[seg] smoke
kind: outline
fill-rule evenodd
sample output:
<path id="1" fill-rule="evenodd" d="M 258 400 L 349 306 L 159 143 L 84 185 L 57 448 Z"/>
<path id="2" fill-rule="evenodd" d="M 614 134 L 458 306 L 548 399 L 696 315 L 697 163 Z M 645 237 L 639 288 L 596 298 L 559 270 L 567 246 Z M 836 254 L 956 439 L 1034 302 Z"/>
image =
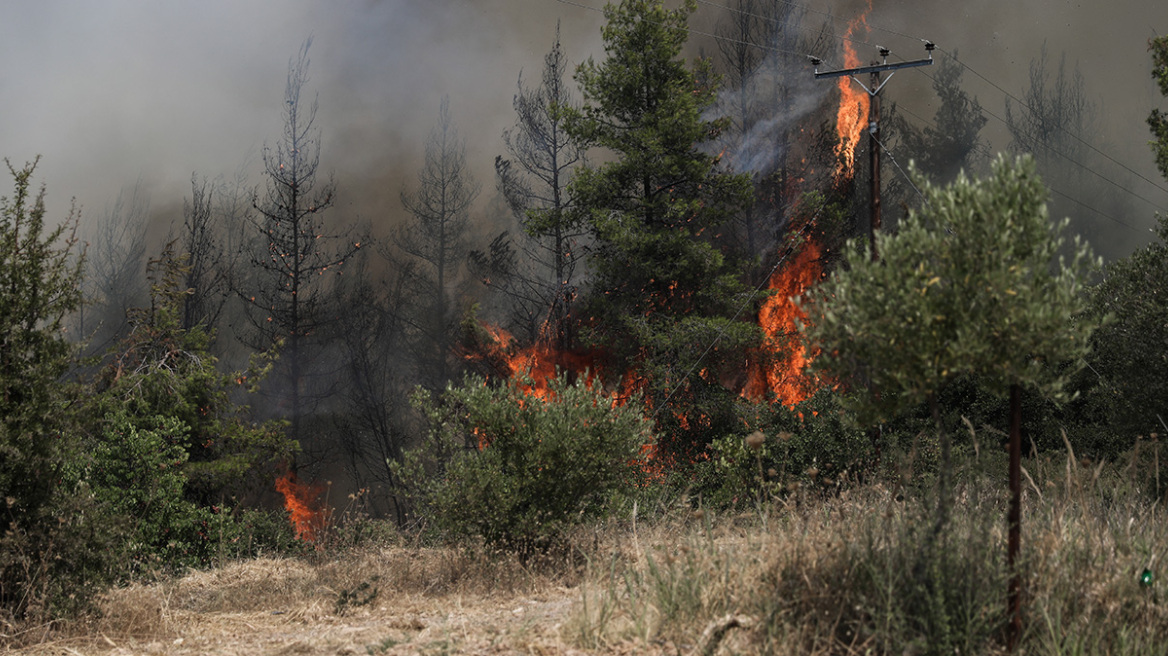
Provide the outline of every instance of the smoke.
<path id="1" fill-rule="evenodd" d="M 5 119 L 0 125 L 0 154 L 19 164 L 42 154 L 38 178 L 48 184 L 52 216 L 65 216 L 71 195 L 84 207 L 83 219 L 111 203 L 123 185 L 140 179 L 159 206 L 188 194 L 191 172 L 214 177 L 247 169 L 253 185 L 260 183 L 260 148 L 280 139 L 283 90 L 288 62 L 308 35 L 314 38 L 308 92 L 318 95 L 323 146 L 321 170 L 334 172 L 343 194 L 338 212 L 380 223 L 396 221 L 401 213 L 398 191 L 413 181 L 441 96 L 449 93 L 455 122 L 468 138 L 468 155 L 481 182 L 491 185 L 500 132 L 513 121 L 510 101 L 521 68 L 537 69 L 552 41 L 558 17 L 572 24 L 563 41 L 575 60 L 582 60 L 599 40 L 600 14 L 551 2 L 366 0 L 341 6 L 302 0 L 214 0 L 202 3 L 151 3 L 117 0 L 96 4 L 82 0 L 11 4 L 0 27 L 0 53 L 9 68 L 0 83 Z"/>
<path id="2" fill-rule="evenodd" d="M 925 58 L 924 38 L 938 44 L 940 58 L 959 51 L 961 61 L 969 66 L 961 85 L 981 102 L 989 120 L 980 135 L 988 141 L 991 152 L 1006 151 L 1011 139 L 1004 123 L 1007 92 L 1021 99 L 1029 84 L 1030 64 L 1041 55 L 1044 44 L 1055 63 L 1065 52 L 1068 68 L 1081 70 L 1089 99 L 1101 112 L 1096 127 L 1078 136 L 1105 155 L 1087 147 L 1076 163 L 1067 163 L 1074 176 L 1051 167 L 1043 171 L 1045 181 L 1055 190 L 1052 212 L 1070 214 L 1107 260 L 1120 257 L 1149 241 L 1155 213 L 1168 210 L 1168 186 L 1154 166 L 1145 120 L 1151 108 L 1167 104 L 1151 81 L 1147 39 L 1168 30 L 1168 4 L 1146 0 L 1127 0 L 1118 5 L 1047 0 L 973 0 L 957 4 L 924 2 L 920 0 L 888 0 L 873 3 L 867 18 L 869 32 L 855 34 L 853 44 L 862 64 L 878 62 L 877 45 L 892 50 L 891 62 Z M 941 104 L 931 87 L 935 66 L 885 74 L 884 107 L 897 104 L 911 123 L 923 126 L 929 123 Z M 836 37 L 844 34 L 850 21 L 868 10 L 868 0 L 819 0 L 805 5 L 802 35 L 813 38 L 823 24 Z M 812 52 L 824 60 L 823 71 L 843 67 L 843 42 L 835 37 Z M 746 167 L 765 165 L 768 159 L 763 148 L 751 148 L 737 164 Z M 720 12 L 705 3 L 696 18 L 709 33 Z M 708 37 L 693 51 L 716 52 L 715 43 Z M 804 61 L 802 72 L 793 67 L 802 80 L 811 79 L 813 67 Z M 765 145 L 765 124 L 752 144 Z M 1091 189 L 1082 188 L 1079 179 L 1093 180 Z M 832 85 L 834 80 L 818 80 L 815 84 Z M 720 4 L 738 6 L 732 0 Z"/>
<path id="3" fill-rule="evenodd" d="M 154 3 L 131 0 L 8 3 L 0 30 L 0 55 L 8 68 L 0 83 L 4 120 L 0 125 L 0 153 L 18 165 L 41 153 L 40 180 L 48 183 L 50 216 L 63 218 L 73 195 L 82 204 L 84 221 L 111 203 L 123 186 L 141 178 L 157 208 L 179 208 L 193 171 L 212 178 L 242 170 L 258 185 L 260 149 L 281 136 L 280 106 L 288 60 L 308 35 L 314 36 L 309 91 L 319 94 L 323 171 L 334 171 L 340 190 L 338 215 L 371 222 L 378 235 L 403 217 L 398 193 L 413 183 L 441 96 L 449 94 L 454 123 L 467 138 L 467 154 L 480 184 L 493 187 L 492 159 L 502 151 L 500 133 L 514 121 L 511 102 L 520 70 L 537 71 L 559 21 L 570 62 L 601 56 L 601 13 L 553 0 L 366 0 L 339 5 L 300 0 L 211 0 L 199 3 Z M 1150 78 L 1146 41 L 1155 31 L 1168 32 L 1168 4 L 1155 0 L 1124 0 L 1119 3 L 1074 3 L 1063 0 L 972 0 L 959 4 L 892 0 L 876 3 L 868 19 L 874 30 L 855 45 L 862 60 L 875 58 L 875 45 L 891 48 L 894 60 L 924 57 L 921 38 L 929 38 L 994 83 L 967 72 L 964 83 L 989 112 L 1004 115 L 1004 96 L 993 84 L 1022 96 L 1030 65 L 1045 41 L 1053 59 L 1066 52 L 1069 64 L 1078 63 L 1103 116 L 1094 144 L 1145 177 L 1165 186 L 1152 163 L 1144 120 L 1151 107 L 1164 105 Z M 807 115 L 832 84 L 813 80 L 808 63 L 790 116 L 767 118 L 755 128 L 736 165 L 743 169 L 766 166 L 768 136 Z M 884 91 L 887 106 L 894 102 L 924 118 L 932 117 L 938 102 L 930 88 L 929 69 L 897 72 Z M 867 5 L 864 0 L 820 0 L 809 4 L 804 27 L 812 32 L 831 17 L 837 35 Z M 708 2 L 694 16 L 695 27 L 707 32 L 723 11 Z M 1009 142 L 1002 123 L 992 118 L 983 132 L 996 151 Z M 1165 206 L 1168 195 L 1136 177 L 1131 188 Z M 1140 228 L 1152 225 L 1153 206 L 1139 202 L 1130 210 Z M 1133 177 L 1112 163 L 1098 158 L 1089 164 L 1112 178 Z M 843 60 L 839 41 L 821 55 L 831 64 Z M 708 37 L 696 36 L 691 49 L 717 52 Z M 599 9 L 602 0 L 580 2 Z M 484 193 L 479 216 L 492 194 Z"/>
<path id="4" fill-rule="evenodd" d="M 736 171 L 754 173 L 771 171 L 775 162 L 780 160 L 783 154 L 782 149 L 788 147 L 788 140 L 784 135 L 790 130 L 804 124 L 811 113 L 822 108 L 825 100 L 834 87 L 820 83 L 809 76 L 805 78 L 792 76 L 793 81 L 787 89 L 791 99 L 784 107 L 785 113 L 769 115 L 752 124 L 733 153 L 729 154 L 731 167 Z"/>

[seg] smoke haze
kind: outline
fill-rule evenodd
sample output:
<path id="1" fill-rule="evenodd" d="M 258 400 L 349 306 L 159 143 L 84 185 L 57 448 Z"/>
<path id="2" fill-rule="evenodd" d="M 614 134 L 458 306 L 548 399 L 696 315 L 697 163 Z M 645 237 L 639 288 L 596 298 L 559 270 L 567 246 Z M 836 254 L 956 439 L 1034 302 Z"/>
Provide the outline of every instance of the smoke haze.
<path id="1" fill-rule="evenodd" d="M 246 174 L 251 184 L 260 183 L 260 149 L 280 138 L 282 97 L 288 61 L 307 37 L 313 36 L 309 92 L 319 94 L 323 171 L 334 171 L 341 192 L 338 212 L 372 222 L 378 234 L 402 216 L 398 192 L 412 186 L 442 95 L 450 96 L 452 115 L 483 188 L 479 212 L 493 196 L 493 158 L 502 152 L 501 131 L 514 122 L 511 101 L 521 69 L 534 81 L 560 21 L 564 47 L 571 63 L 602 56 L 599 12 L 554 0 L 369 0 L 340 3 L 246 0 L 170 3 L 123 0 L 50 0 L 2 3 L 0 54 L 7 70 L 0 80 L 0 153 L 17 165 L 43 154 L 38 180 L 48 184 L 51 216 L 64 216 L 69 196 L 76 196 L 87 218 L 99 214 L 123 187 L 141 179 L 157 208 L 180 208 L 193 171 L 210 177 Z M 1165 106 L 1150 78 L 1147 38 L 1168 31 L 1168 4 L 1157 0 L 1086 3 L 1057 0 L 975 0 L 959 3 L 876 0 L 867 22 L 875 28 L 863 41 L 892 48 L 895 58 L 916 59 L 926 54 L 918 38 L 929 38 L 1002 88 L 1021 98 L 1031 65 L 1045 41 L 1053 63 L 1066 51 L 1068 66 L 1080 65 L 1092 100 L 1101 108 L 1099 148 L 1159 185 L 1168 186 L 1154 169 L 1144 120 L 1152 106 Z M 889 83 L 884 97 L 930 119 L 936 109 L 928 78 L 919 71 L 902 71 Z M 815 30 L 832 13 L 838 34 L 866 2 L 813 2 L 804 25 Z M 963 82 L 988 112 L 1005 117 L 1002 92 L 967 70 Z M 694 29 L 712 27 L 728 0 L 700 3 Z M 1142 228 L 1152 225 L 1153 206 L 1137 200 L 1127 221 Z M 1165 208 L 1168 194 L 1137 178 L 1130 187 Z M 1009 141 L 1001 122 L 992 117 L 983 132 L 1000 151 Z M 1102 159 L 1089 165 L 1126 184 L 1129 174 Z M 838 66 L 843 54 L 837 40 L 835 54 L 824 59 Z M 1132 235 L 1130 247 L 1149 239 L 1144 232 Z M 580 0 L 580 4 L 600 8 L 601 0 Z M 875 55 L 859 44 L 862 59 Z"/>

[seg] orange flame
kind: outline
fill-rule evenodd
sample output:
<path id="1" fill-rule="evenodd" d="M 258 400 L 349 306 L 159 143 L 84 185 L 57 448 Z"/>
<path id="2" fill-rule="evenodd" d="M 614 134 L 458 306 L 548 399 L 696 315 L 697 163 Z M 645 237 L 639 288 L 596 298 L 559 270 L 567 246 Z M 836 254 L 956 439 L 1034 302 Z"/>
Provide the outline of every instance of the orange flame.
<path id="1" fill-rule="evenodd" d="M 855 151 L 867 121 L 869 109 L 869 98 L 867 93 L 856 85 L 849 76 L 840 77 L 838 83 L 841 96 L 837 117 L 836 128 L 839 140 L 836 146 L 836 153 L 839 163 L 836 170 L 836 179 L 845 179 L 853 176 Z M 859 67 L 859 60 L 851 40 L 854 33 L 861 25 L 867 31 L 866 12 L 850 22 L 844 40 L 845 57 L 844 64 L 845 68 Z M 870 0 L 867 9 L 871 10 Z"/>
<path id="2" fill-rule="evenodd" d="M 759 312 L 759 324 L 764 332 L 764 345 L 753 357 L 742 396 L 756 402 L 762 402 L 772 395 L 775 400 L 792 407 L 807 398 L 816 390 L 815 381 L 803 374 L 812 359 L 805 346 L 797 339 L 797 321 L 805 319 L 805 313 L 791 300 L 804 292 L 819 280 L 821 273 L 819 261 L 821 254 L 820 246 L 809 239 L 795 254 L 794 258 L 770 277 L 769 288 L 775 292 L 763 305 Z"/>
<path id="3" fill-rule="evenodd" d="M 585 382 L 589 387 L 595 383 L 601 368 L 599 353 L 588 351 L 565 351 L 554 348 L 549 337 L 543 336 L 530 346 L 518 347 L 516 339 L 506 330 L 498 326 L 483 322 L 478 326 L 484 331 L 486 339 L 480 341 L 465 354 L 467 360 L 485 360 L 505 378 L 511 379 L 524 374 L 531 380 L 520 387 L 526 394 L 544 400 L 551 400 L 551 382 L 559 372 L 585 377 Z"/>
<path id="4" fill-rule="evenodd" d="M 309 542 L 314 542 L 318 536 L 322 534 L 327 522 L 328 512 L 318 506 L 319 497 L 324 491 L 323 486 L 300 483 L 294 472 L 289 471 L 276 479 L 276 489 L 284 496 L 286 509 L 289 513 L 298 539 Z"/>

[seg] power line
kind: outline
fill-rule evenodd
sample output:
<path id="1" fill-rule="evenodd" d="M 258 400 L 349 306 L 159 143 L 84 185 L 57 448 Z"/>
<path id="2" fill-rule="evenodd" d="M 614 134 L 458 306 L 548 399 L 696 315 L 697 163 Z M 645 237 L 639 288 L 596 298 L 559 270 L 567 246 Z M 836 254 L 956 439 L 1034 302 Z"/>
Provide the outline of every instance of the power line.
<path id="1" fill-rule="evenodd" d="M 1165 208 L 1156 202 L 1133 190 L 1115 181 L 1053 146 L 1045 145 L 1046 149 L 1075 166 L 1095 176 L 1101 180 L 1130 195 L 1143 201 L 1157 211 L 1166 212 Z M 983 106 L 979 109 L 992 118 L 1009 128 L 1009 122 L 1004 118 Z M 1116 161 L 1065 129 L 1060 127 L 1060 131 L 1075 138 L 1079 142 L 1089 146 L 1092 150 L 1103 155 L 1112 162 Z M 965 67 L 963 62 L 938 47 L 951 60 Z M 935 77 L 924 70 L 919 72 L 931 81 L 935 81 Z M 1168 190 L 1153 183 L 1145 177 L 1135 173 L 1140 178 L 1167 192 Z M 1037 113 L 1030 106 L 1020 103 L 1032 113 Z M 1121 164 L 1127 170 L 1135 174 L 1131 169 Z M 905 111 L 916 116 L 909 110 L 905 109 Z M 917 115 L 917 119 L 925 120 Z M 994 85 L 1000 91 L 1001 87 Z"/>
<path id="2" fill-rule="evenodd" d="M 1092 151 L 1160 190 L 1168 194 L 1168 189 L 1117 160 L 1070 131 L 1058 126 L 1059 130 Z M 952 56 L 945 50 L 938 48 L 942 52 L 975 75 L 1008 97 L 1027 109 L 1033 114 L 1037 114 L 1036 110 L 964 62 Z"/>
<path id="3" fill-rule="evenodd" d="M 897 170 L 899 171 L 907 183 L 917 194 L 926 205 L 930 204 L 927 198 L 915 184 L 911 178 L 896 160 L 890 149 L 882 142 L 874 136 L 873 139 L 882 150 L 887 154 Z"/>
<path id="4" fill-rule="evenodd" d="M 1143 201 L 1158 211 L 1166 211 L 1158 203 L 1113 180 L 1057 149 L 1047 146 L 1050 151 L 1081 169 L 1088 172 L 1118 189 Z M 719 41 L 752 47 L 767 51 L 810 58 L 809 54 L 760 44 L 693 29 L 683 28 L 688 34 L 708 37 Z M 1168 193 L 1168 188 L 1163 187 L 1115 159 L 1079 137 L 1060 127 L 1060 130 L 1094 152 L 1155 187 Z M 944 49 L 937 47 L 946 56 L 1031 112 L 1036 114 L 1036 110 Z M 1138 229 L 1067 194 L 1048 185 L 1051 192 L 1116 223 L 1134 230 Z M 769 21 L 774 19 L 760 14 L 749 12 L 708 0 L 697 0 L 700 4 Z M 872 24 L 864 21 L 869 30 L 875 30 L 928 44 L 928 40 Z M 787 0 L 776 0 L 776 2 L 798 8 L 806 12 L 825 16 L 834 22 L 835 18 L 831 13 L 815 10 L 805 5 Z M 571 0 L 556 0 L 562 4 L 566 4 L 601 13 L 603 9 Z M 833 39 L 871 46 L 868 42 L 834 33 L 826 35 Z M 983 112 L 1008 127 L 1009 123 L 1003 117 L 984 107 L 980 107 Z M 823 34 L 823 32 L 795 24 L 795 29 Z M 922 70 L 921 74 L 933 82 L 934 76 Z M 905 111 L 928 123 L 933 123 L 906 109 Z"/>
<path id="5" fill-rule="evenodd" d="M 1142 232 L 1140 229 L 1120 219 L 1110 215 L 1083 202 L 1058 189 L 1044 181 L 1044 186 L 1053 194 L 1062 197 L 1075 204 L 1113 222 L 1128 228 L 1136 232 Z M 901 107 L 899 108 L 924 123 L 936 127 L 935 122 L 924 118 L 906 108 Z M 897 167 L 901 172 L 908 179 L 907 175 L 897 164 Z M 881 147 L 892 156 L 887 148 L 881 143 Z M 1080 164 L 1085 169 L 1094 172 L 1094 171 Z M 1068 160 L 1078 164 L 1076 161 L 1068 159 Z M 1121 186 L 1117 185 L 1121 189 L 1125 189 Z M 911 179 L 908 184 L 912 185 Z M 920 194 L 919 189 L 916 193 Z M 1134 195 L 1139 196 L 1129 191 Z"/>
<path id="6" fill-rule="evenodd" d="M 1154 187 L 1168 194 L 1168 188 L 1145 176 L 1073 133 L 1060 126 L 1055 126 L 1062 132 L 1093 152 Z M 1158 203 L 1111 179 L 1054 148 L 1047 146 L 1051 151 L 1068 161 L 1098 177 L 1113 186 L 1143 201 L 1158 211 L 1164 212 L 1165 208 Z M 939 51 L 982 80 L 1035 115 L 1037 111 L 1019 98 L 944 49 L 937 47 Z M 763 20 L 774 21 L 770 17 L 736 8 L 708 0 L 696 0 L 701 4 L 731 12 L 746 15 Z M 782 4 L 797 8 L 805 12 L 825 16 L 834 24 L 836 17 L 831 13 L 813 9 L 804 4 L 787 0 L 776 0 L 777 4 Z M 928 43 L 925 39 L 877 25 L 870 24 L 865 18 L 864 24 L 869 29 L 913 40 Z M 831 38 L 852 43 L 875 47 L 872 43 L 851 37 L 831 34 Z M 982 108 L 986 113 L 1006 126 L 1010 125 L 1007 121 L 993 112 Z M 823 32 L 796 24 L 795 29 L 807 32 Z M 930 80 L 935 79 L 927 71 L 919 71 Z"/>

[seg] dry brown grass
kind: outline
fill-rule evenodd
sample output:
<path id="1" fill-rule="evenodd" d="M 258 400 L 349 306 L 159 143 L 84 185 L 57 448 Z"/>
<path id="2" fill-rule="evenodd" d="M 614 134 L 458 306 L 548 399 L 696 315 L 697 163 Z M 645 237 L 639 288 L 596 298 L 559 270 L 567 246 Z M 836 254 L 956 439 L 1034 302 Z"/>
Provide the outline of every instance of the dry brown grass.
<path id="1" fill-rule="evenodd" d="M 936 607 L 918 598 L 924 588 L 905 588 L 936 573 L 946 588 L 946 631 L 969 632 L 948 638 L 964 653 L 998 653 L 1001 647 L 994 627 L 1004 602 L 1004 492 L 998 482 L 1004 464 L 992 460 L 959 474 L 952 519 L 942 551 L 929 552 L 920 546 L 922 531 L 932 526 L 928 485 L 917 499 L 885 485 L 873 485 L 827 496 L 809 493 L 752 512 L 722 515 L 678 506 L 654 516 L 581 530 L 573 537 L 574 555 L 534 565 L 453 548 L 368 547 L 296 558 L 268 558 L 236 563 L 160 583 L 111 590 L 101 601 L 102 617 L 25 634 L 24 654 L 792 654 L 931 653 Z M 1029 462 L 1023 536 L 1027 607 L 1025 652 L 1163 654 L 1168 644 L 1168 603 L 1163 602 L 1164 580 L 1144 589 L 1134 579 L 1149 562 L 1159 573 L 1168 551 L 1168 523 L 1162 508 L 1132 486 L 1124 467 L 1082 467 L 1069 458 Z"/>
<path id="2" fill-rule="evenodd" d="M 509 559 L 485 559 L 457 549 L 364 548 L 333 557 L 322 554 L 306 558 L 267 558 L 235 563 L 167 582 L 118 588 L 106 594 L 100 603 L 101 617 L 57 629 L 50 637 L 19 652 L 29 654 L 181 654 L 204 653 L 237 654 L 280 653 L 288 654 L 520 653 L 561 645 L 556 626 L 573 603 L 573 568 L 555 567 L 531 568 Z"/>

